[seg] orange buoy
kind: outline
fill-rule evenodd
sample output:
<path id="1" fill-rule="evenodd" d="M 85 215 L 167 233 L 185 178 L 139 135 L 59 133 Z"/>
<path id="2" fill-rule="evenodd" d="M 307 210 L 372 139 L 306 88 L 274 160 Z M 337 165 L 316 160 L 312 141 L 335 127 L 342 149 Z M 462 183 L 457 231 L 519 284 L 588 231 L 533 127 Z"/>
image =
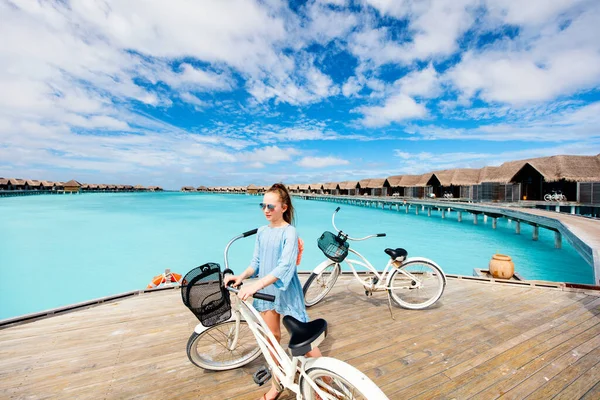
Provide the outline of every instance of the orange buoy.
<path id="1" fill-rule="evenodd" d="M 147 288 L 153 288 L 157 287 L 161 284 L 166 282 L 166 278 L 165 278 L 164 274 L 160 274 L 162 275 L 158 275 L 153 278 L 150 284 L 148 284 Z"/>
<path id="2" fill-rule="evenodd" d="M 181 282 L 182 276 L 181 274 L 173 273 L 171 273 L 170 276 L 170 281 L 173 282 L 177 282 L 177 283 Z"/>

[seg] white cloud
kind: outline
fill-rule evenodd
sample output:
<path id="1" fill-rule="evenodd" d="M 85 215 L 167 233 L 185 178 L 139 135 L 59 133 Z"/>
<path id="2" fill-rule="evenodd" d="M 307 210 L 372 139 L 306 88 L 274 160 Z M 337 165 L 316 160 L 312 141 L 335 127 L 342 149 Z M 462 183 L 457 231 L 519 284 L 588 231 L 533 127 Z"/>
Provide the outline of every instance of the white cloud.
<path id="1" fill-rule="evenodd" d="M 431 63 L 428 67 L 421 70 L 414 70 L 394 83 L 399 87 L 403 94 L 419 97 L 432 98 L 441 94 L 441 90 L 438 73 Z"/>
<path id="2" fill-rule="evenodd" d="M 275 164 L 284 161 L 288 161 L 295 155 L 299 154 L 299 152 L 292 148 L 281 148 L 277 146 L 267 146 L 265 147 L 258 148 L 252 151 L 242 152 L 236 155 L 236 156 L 240 161 L 267 164 Z"/>
<path id="3" fill-rule="evenodd" d="M 550 141 L 555 142 L 579 140 L 586 140 L 594 138 L 600 138 L 600 101 L 592 104 L 576 107 L 571 107 L 564 110 L 538 116 L 532 115 L 522 118 L 517 118 L 515 122 L 505 122 L 481 125 L 473 128 L 445 128 L 437 125 L 419 126 L 411 126 L 407 128 L 406 132 L 413 135 L 412 140 L 438 140 L 442 139 L 449 140 L 467 140 L 506 141 L 510 140 L 527 141 Z"/>
<path id="4" fill-rule="evenodd" d="M 457 41 L 474 23 L 473 8 L 478 4 L 478 0 L 445 0 L 423 1 L 369 0 L 364 1 L 379 11 L 383 15 L 387 15 L 401 20 L 408 19 L 408 34 L 400 40 L 393 40 L 388 28 L 376 28 L 366 27 L 350 39 L 350 47 L 353 53 L 362 59 L 378 65 L 394 62 L 409 63 L 415 60 L 427 60 L 431 58 L 449 56 L 458 49 Z"/>
<path id="5" fill-rule="evenodd" d="M 332 166 L 342 165 L 346 165 L 350 164 L 348 160 L 343 159 L 330 156 L 326 157 L 304 157 L 296 164 L 305 168 L 322 168 Z"/>
<path id="6" fill-rule="evenodd" d="M 362 89 L 363 85 L 361 85 L 356 77 L 352 76 L 343 84 L 342 88 L 342 92 L 345 97 L 351 97 L 357 95 L 360 90 Z"/>
<path id="7" fill-rule="evenodd" d="M 511 40 L 505 40 L 494 46 L 480 50 L 472 50 L 465 53 L 460 63 L 450 70 L 447 76 L 467 98 L 478 97 L 488 102 L 499 102 L 518 105 L 551 100 L 580 91 L 597 87 L 600 76 L 600 43 L 595 38 L 600 36 L 600 3 L 595 2 L 596 6 L 585 10 L 567 20 L 552 19 L 542 28 L 537 28 L 531 32 L 526 29 L 523 34 Z M 552 14 L 565 8 L 564 2 L 557 2 L 556 8 Z M 513 14 L 509 12 L 506 18 Z"/>
<path id="8" fill-rule="evenodd" d="M 388 98 L 383 106 L 363 107 L 356 109 L 364 115 L 362 122 L 366 127 L 378 127 L 387 125 L 393 122 L 398 122 L 418 118 L 422 118 L 427 115 L 427 111 L 424 105 L 416 102 L 413 98 L 402 93 L 392 96 Z"/>

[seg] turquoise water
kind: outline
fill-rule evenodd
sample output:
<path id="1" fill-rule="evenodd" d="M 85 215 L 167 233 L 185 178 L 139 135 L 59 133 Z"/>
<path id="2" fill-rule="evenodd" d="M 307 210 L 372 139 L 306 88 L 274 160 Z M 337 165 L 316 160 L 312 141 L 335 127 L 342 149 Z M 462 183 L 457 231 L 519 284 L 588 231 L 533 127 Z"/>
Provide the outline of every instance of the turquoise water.
<path id="1" fill-rule="evenodd" d="M 152 277 L 168 269 L 183 274 L 196 266 L 211 261 L 223 264 L 223 249 L 231 237 L 264 224 L 265 220 L 258 206 L 261 198 L 256 196 L 183 193 L 145 193 L 141 194 L 97 194 L 3 198 L 0 202 L 0 270 L 3 278 L 0 282 L 0 319 L 7 318 L 146 287 Z M 515 235 L 514 226 L 503 220 L 498 221 L 498 230 L 492 230 L 491 221 L 474 226 L 469 217 L 458 223 L 454 212 L 443 221 L 435 212 L 430 219 L 424 212 L 419 215 L 347 205 L 343 205 L 336 218 L 337 227 L 356 237 L 381 232 L 387 233 L 387 237 L 351 244 L 377 267 L 383 268 L 387 259 L 382 250 L 386 247 L 405 247 L 411 256 L 423 256 L 435 260 L 447 273 L 472 275 L 473 268 L 486 268 L 492 254 L 499 252 L 513 257 L 517 271 L 526 279 L 538 279 L 584 283 L 593 283 L 593 269 L 564 241 L 562 249 L 555 249 L 553 233 L 540 228 L 540 241 L 531 241 L 531 227 L 522 223 L 522 235 Z M 295 199 L 298 216 L 297 227 L 306 247 L 300 269 L 311 270 L 324 258 L 316 246 L 316 240 L 324 230 L 331 230 L 331 214 L 339 204 Z M 230 253 L 232 267 L 237 273 L 246 267 L 251 257 L 254 241 L 252 237 L 235 243 Z"/>

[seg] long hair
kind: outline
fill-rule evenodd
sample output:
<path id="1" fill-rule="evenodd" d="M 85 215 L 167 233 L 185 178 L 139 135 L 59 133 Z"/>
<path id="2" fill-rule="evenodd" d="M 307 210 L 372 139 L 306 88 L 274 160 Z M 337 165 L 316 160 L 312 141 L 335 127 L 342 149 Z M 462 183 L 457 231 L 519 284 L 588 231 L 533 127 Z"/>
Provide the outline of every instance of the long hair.
<path id="1" fill-rule="evenodd" d="M 295 211 L 292 202 L 291 197 L 286 187 L 283 183 L 274 183 L 267 191 L 267 193 L 272 192 L 278 194 L 282 203 L 287 205 L 287 208 L 283 215 L 283 219 L 289 224 L 294 225 L 295 223 Z"/>

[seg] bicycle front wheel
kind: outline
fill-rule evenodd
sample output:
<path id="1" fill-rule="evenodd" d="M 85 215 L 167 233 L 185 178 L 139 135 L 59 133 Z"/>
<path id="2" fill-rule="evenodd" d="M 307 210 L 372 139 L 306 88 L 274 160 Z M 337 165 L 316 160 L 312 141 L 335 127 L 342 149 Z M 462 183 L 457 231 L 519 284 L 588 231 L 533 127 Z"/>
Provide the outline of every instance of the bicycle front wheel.
<path id="1" fill-rule="evenodd" d="M 388 289 L 392 299 L 395 303 L 401 307 L 409 309 L 424 309 L 434 304 L 442 295 L 445 287 L 446 281 L 442 270 L 433 263 L 423 260 L 414 260 L 404 264 L 393 272 L 390 278 Z"/>
<path id="2" fill-rule="evenodd" d="M 310 307 L 322 300 L 333 287 L 341 271 L 339 264 L 332 262 L 319 273 L 318 274 L 312 273 L 306 282 L 303 287 L 303 292 L 305 300 L 305 306 Z"/>
<path id="3" fill-rule="evenodd" d="M 249 363 L 256 359 L 262 353 L 253 334 L 246 321 L 240 321 L 239 330 L 236 330 L 236 321 L 227 321 L 209 328 L 200 334 L 193 332 L 188 341 L 187 348 L 187 354 L 190 361 L 195 365 L 205 369 L 219 371 L 232 369 L 240 367 Z M 237 334 L 237 343 L 234 342 Z"/>
<path id="4" fill-rule="evenodd" d="M 327 395 L 324 400 L 338 399 L 351 400 L 357 399 L 374 400 L 388 400 L 387 396 L 383 393 L 379 387 L 360 371 L 346 363 L 336 359 L 325 357 L 321 357 L 320 362 L 306 371 L 307 375 L 321 391 Z M 300 388 L 303 399 L 314 400 L 321 398 L 307 378 L 303 378 L 300 384 Z"/>

